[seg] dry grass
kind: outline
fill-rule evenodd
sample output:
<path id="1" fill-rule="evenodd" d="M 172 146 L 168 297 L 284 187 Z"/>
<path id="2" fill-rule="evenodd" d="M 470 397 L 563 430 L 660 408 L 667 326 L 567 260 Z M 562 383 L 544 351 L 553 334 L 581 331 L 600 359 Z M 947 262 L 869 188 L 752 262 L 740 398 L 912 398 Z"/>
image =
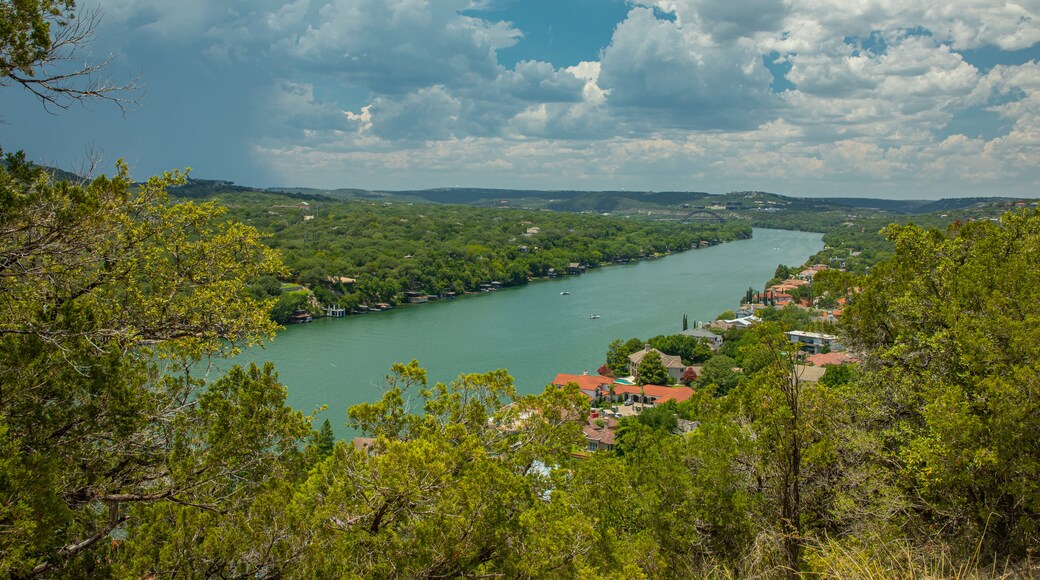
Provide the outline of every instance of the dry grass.
<path id="1" fill-rule="evenodd" d="M 992 560 L 983 565 L 978 547 L 969 559 L 955 557 L 946 545 L 915 546 L 905 542 L 894 543 L 890 542 L 867 545 L 832 540 L 817 543 L 808 547 L 806 556 L 811 572 L 806 576 L 822 578 L 876 580 L 886 579 L 931 580 L 935 579 L 974 580 L 1034 578 L 1040 577 L 1040 563 L 1029 559 L 1017 562 Z"/>

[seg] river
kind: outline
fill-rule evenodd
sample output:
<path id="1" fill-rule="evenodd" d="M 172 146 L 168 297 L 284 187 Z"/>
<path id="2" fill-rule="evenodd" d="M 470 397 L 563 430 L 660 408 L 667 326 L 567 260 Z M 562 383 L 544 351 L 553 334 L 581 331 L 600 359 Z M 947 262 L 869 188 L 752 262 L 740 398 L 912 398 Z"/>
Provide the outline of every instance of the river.
<path id="1" fill-rule="evenodd" d="M 317 321 L 288 327 L 264 347 L 248 350 L 233 362 L 273 361 L 288 392 L 288 404 L 307 413 L 325 404 L 329 408 L 318 416 L 329 418 L 338 436 L 350 435 L 344 424 L 347 406 L 380 398 L 382 381 L 392 363 L 416 359 L 427 370 L 430 381 L 447 382 L 461 374 L 508 368 L 520 393 L 540 392 L 559 373 L 594 373 L 603 362 L 608 343 L 616 338 L 643 338 L 680 332 L 684 313 L 690 321 L 710 320 L 724 310 L 736 308 L 747 287 L 760 288 L 779 264 L 799 265 L 822 248 L 821 234 L 755 228 L 753 238 L 668 256 L 662 259 L 596 269 L 580 276 L 571 276 L 483 294 L 402 307 L 390 311 Z"/>

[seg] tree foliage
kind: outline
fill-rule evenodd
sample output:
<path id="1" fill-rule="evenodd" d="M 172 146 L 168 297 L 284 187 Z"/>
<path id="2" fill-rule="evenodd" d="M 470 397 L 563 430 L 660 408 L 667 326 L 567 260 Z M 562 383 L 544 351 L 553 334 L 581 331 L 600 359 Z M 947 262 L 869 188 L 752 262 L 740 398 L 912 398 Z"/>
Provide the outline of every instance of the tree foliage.
<path id="1" fill-rule="evenodd" d="M 196 443 L 192 434 L 214 418 L 203 410 L 225 383 L 205 390 L 191 371 L 199 360 L 269 336 L 274 328 L 267 316 L 267 304 L 249 297 L 245 283 L 265 272 L 278 272 L 281 266 L 253 229 L 221 220 L 217 205 L 169 204 L 164 189 L 179 178 L 174 173 L 134 186 L 122 164 L 116 177 L 100 177 L 82 186 L 52 180 L 14 154 L 0 171 L 0 365 L 4 387 L 0 408 L 0 445 L 10 452 L 0 470 L 0 485 L 8 498 L 0 514 L 0 565 L 7 574 L 22 574 L 79 565 L 81 555 L 101 544 L 130 517 L 130 504 L 158 502 L 206 502 L 198 497 L 200 481 L 219 484 L 239 471 L 249 446 L 232 453 L 211 453 L 212 447 L 229 443 L 210 439 Z M 271 427 L 270 436 L 293 433 Z M 286 427 L 300 418 L 283 416 Z M 256 403 L 232 398 L 237 405 Z"/>
<path id="2" fill-rule="evenodd" d="M 636 382 L 640 385 L 670 385 L 672 382 L 667 370 L 663 365 L 660 354 L 655 350 L 651 350 L 647 352 L 639 363 L 636 375 Z"/>
<path id="3" fill-rule="evenodd" d="M 74 0 L 8 0 L 0 3 L 0 86 L 14 84 L 27 90 L 39 99 L 45 107 L 68 108 L 72 103 L 93 100 L 111 101 L 122 107 L 133 101 L 136 82 L 117 84 L 102 76 L 108 60 L 85 64 L 77 52 L 83 52 L 92 40 L 95 28 L 100 20 L 100 12 L 98 8 L 78 13 Z"/>
<path id="4" fill-rule="evenodd" d="M 1006 213 L 999 223 L 975 222 L 943 232 L 910 226 L 887 229 L 886 233 L 895 245 L 895 256 L 874 268 L 843 320 L 852 345 L 869 353 L 868 380 L 886 385 L 875 402 L 883 411 L 881 428 L 891 439 L 900 470 L 921 521 L 946 520 L 953 535 L 985 539 L 984 547 L 1017 554 L 1040 541 L 1040 410 L 1036 389 L 1039 379 L 1035 362 L 1040 356 L 1036 322 L 1040 317 L 1040 265 L 1036 250 L 1040 241 L 1040 215 L 1033 213 Z"/>

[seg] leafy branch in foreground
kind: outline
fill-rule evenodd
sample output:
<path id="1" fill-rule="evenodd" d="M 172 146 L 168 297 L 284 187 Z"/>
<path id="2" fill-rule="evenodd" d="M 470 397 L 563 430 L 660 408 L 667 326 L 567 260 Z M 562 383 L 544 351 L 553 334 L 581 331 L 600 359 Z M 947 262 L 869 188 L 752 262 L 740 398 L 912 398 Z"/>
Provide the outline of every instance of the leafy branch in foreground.
<path id="1" fill-rule="evenodd" d="M 0 571 L 12 576 L 58 569 L 75 576 L 100 564 L 90 553 L 129 521 L 128 505 L 168 502 L 222 509 L 233 494 L 213 494 L 204 490 L 242 480 L 277 442 L 283 449 L 308 433 L 304 417 L 282 411 L 267 422 L 263 433 L 241 427 L 226 432 L 245 438 L 235 450 L 223 448 L 227 440 L 213 435 L 213 424 L 232 420 L 236 406 L 260 404 L 278 410 L 285 391 L 256 370 L 233 372 L 208 390 L 192 373 L 197 361 L 270 336 L 274 327 L 266 315 L 268 304 L 250 298 L 245 282 L 263 273 L 280 271 L 281 265 L 252 228 L 222 221 L 216 205 L 168 204 L 165 188 L 179 179 L 177 174 L 163 175 L 136 188 L 121 163 L 116 177 L 99 177 L 85 186 L 53 181 L 18 155 L 9 155 L 0 171 L 0 389 L 0 447 L 5 453 L 0 468 Z M 206 411 L 215 397 L 229 402 L 232 410 Z M 253 384 L 254 394 L 241 400 L 227 384 L 241 390 Z"/>
<path id="2" fill-rule="evenodd" d="M 100 100 L 114 103 L 122 109 L 136 101 L 137 82 L 132 80 L 122 85 L 101 74 L 111 61 L 112 57 L 90 64 L 83 64 L 78 53 L 91 43 L 101 15 L 100 8 L 96 7 L 77 13 L 74 0 L 19 0 L 0 3 L 0 86 L 16 84 L 27 90 L 42 102 L 45 109 L 52 107 L 65 109 L 77 102 Z"/>

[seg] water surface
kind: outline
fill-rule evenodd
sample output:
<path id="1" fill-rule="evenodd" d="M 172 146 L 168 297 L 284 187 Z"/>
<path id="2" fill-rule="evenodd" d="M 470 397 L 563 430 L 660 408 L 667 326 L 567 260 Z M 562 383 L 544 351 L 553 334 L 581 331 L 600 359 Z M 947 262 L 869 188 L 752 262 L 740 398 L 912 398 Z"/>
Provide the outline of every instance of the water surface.
<path id="1" fill-rule="evenodd" d="M 392 363 L 417 359 L 433 381 L 448 382 L 460 374 L 507 368 L 521 393 L 539 392 L 559 373 L 594 373 L 603 362 L 608 343 L 614 339 L 679 333 L 684 313 L 692 326 L 696 320 L 710 320 L 724 310 L 736 308 L 747 287 L 760 288 L 779 264 L 799 265 L 822 248 L 821 234 L 755 228 L 752 238 L 629 265 L 603 267 L 587 273 L 453 300 L 401 307 L 393 310 L 288 327 L 262 349 L 250 349 L 234 362 L 273 361 L 288 392 L 289 405 L 306 412 L 328 404 L 327 415 L 340 436 L 349 434 L 343 426 L 347 406 L 380 397 L 383 380 Z"/>

